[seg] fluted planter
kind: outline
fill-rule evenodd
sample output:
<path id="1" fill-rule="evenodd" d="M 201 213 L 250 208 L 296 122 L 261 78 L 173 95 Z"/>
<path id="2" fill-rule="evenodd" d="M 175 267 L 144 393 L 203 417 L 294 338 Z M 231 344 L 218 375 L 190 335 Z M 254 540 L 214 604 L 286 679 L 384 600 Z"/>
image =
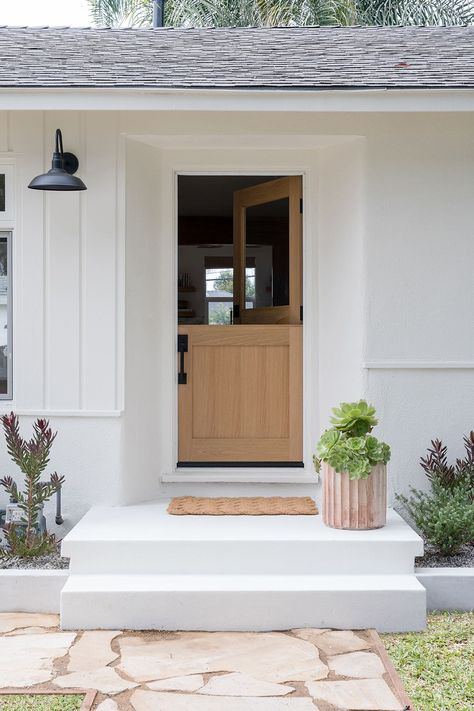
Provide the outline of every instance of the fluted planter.
<path id="1" fill-rule="evenodd" d="M 382 463 L 376 465 L 367 479 L 349 479 L 348 473 L 339 473 L 326 463 L 323 463 L 323 520 L 326 525 L 333 528 L 366 530 L 380 528 L 386 524 L 387 493 L 387 483 L 386 466 Z"/>

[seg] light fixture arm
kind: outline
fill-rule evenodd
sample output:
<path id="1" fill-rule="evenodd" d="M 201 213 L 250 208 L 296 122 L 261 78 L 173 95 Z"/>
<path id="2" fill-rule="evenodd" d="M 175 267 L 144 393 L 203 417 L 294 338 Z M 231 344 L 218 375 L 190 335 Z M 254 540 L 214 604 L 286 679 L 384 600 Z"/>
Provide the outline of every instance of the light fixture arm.
<path id="1" fill-rule="evenodd" d="M 53 155 L 52 162 L 52 168 L 64 168 L 64 154 L 63 147 L 62 134 L 60 129 L 56 129 L 55 142 L 55 151 Z"/>
<path id="2" fill-rule="evenodd" d="M 56 152 L 61 154 L 62 155 L 64 151 L 63 150 L 63 146 L 62 133 L 60 129 L 56 129 Z"/>

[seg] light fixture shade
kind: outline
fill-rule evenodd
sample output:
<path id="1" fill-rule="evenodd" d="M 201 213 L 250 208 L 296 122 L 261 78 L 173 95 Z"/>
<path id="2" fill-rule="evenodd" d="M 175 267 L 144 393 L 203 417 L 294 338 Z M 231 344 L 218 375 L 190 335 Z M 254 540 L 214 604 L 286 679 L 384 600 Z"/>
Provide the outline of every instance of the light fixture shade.
<path id="1" fill-rule="evenodd" d="M 86 190 L 87 188 L 83 181 L 78 177 L 72 174 L 77 171 L 79 164 L 77 157 L 71 153 L 64 153 L 63 148 L 61 131 L 57 128 L 56 133 L 56 146 L 52 161 L 52 167 L 47 173 L 39 175 L 32 179 L 28 186 L 31 189 L 39 190 L 62 191 L 77 191 Z"/>
<path id="2" fill-rule="evenodd" d="M 70 174 L 62 168 L 56 168 L 52 167 L 47 173 L 37 176 L 29 183 L 28 187 L 32 189 L 39 190 L 64 191 L 72 191 L 87 190 L 86 186 L 80 178 Z"/>

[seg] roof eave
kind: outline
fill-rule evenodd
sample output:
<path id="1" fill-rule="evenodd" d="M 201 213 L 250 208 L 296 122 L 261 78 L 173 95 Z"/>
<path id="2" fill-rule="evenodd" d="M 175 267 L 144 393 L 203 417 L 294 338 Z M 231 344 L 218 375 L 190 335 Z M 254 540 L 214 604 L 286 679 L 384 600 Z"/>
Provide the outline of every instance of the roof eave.
<path id="1" fill-rule="evenodd" d="M 0 110 L 94 110 L 225 111 L 334 112 L 408 112 L 412 111 L 455 112 L 474 111 L 474 87 L 453 87 L 449 88 L 427 87 L 364 87 L 264 88 L 207 88 L 105 87 L 7 87 L 0 87 Z"/>

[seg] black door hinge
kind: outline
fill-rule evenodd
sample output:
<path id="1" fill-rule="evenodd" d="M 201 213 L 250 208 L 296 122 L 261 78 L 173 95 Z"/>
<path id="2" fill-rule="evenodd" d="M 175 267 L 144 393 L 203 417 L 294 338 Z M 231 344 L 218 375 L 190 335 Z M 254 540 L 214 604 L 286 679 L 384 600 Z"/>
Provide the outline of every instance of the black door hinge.
<path id="1" fill-rule="evenodd" d="M 300 198 L 300 212 L 302 215 L 303 211 L 303 198 Z"/>
<path id="2" fill-rule="evenodd" d="M 185 366 L 184 361 L 184 354 L 188 352 L 188 334 L 178 334 L 177 346 L 177 350 L 180 355 L 180 360 L 178 376 L 178 384 L 187 384 L 187 374 L 184 369 Z"/>
<path id="3" fill-rule="evenodd" d="M 300 321 L 303 321 L 303 305 L 300 305 Z"/>

